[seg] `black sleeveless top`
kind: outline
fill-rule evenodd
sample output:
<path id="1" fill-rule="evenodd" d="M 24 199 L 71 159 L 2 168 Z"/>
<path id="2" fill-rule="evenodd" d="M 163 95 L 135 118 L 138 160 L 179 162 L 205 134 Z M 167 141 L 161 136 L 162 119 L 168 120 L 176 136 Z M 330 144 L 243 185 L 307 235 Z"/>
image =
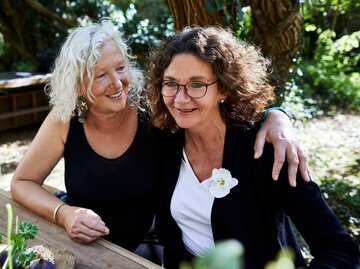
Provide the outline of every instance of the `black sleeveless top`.
<path id="1" fill-rule="evenodd" d="M 104 238 L 133 252 L 141 242 L 144 236 L 151 226 L 153 220 L 157 198 L 159 176 L 160 152 L 156 131 L 150 129 L 149 125 L 141 121 L 139 116 L 137 131 L 134 140 L 126 152 L 116 159 L 107 159 L 97 154 L 89 145 L 84 132 L 83 126 L 76 117 L 71 120 L 69 132 L 65 146 L 64 156 L 65 162 L 65 184 L 68 195 L 68 204 L 91 209 L 100 216 L 110 230 L 110 234 Z"/>

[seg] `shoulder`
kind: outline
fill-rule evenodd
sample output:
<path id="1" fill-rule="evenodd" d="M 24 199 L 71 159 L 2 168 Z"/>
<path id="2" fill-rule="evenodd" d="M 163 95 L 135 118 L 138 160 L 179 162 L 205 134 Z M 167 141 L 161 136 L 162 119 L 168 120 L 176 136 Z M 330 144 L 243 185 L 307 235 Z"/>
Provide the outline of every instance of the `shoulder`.
<path id="1" fill-rule="evenodd" d="M 175 144 L 181 144 L 182 147 L 184 142 L 185 137 L 185 133 L 184 129 L 179 129 L 178 131 L 174 133 L 168 130 L 162 131 L 161 132 L 161 139 L 163 144 L 169 146 Z"/>
<path id="2" fill-rule="evenodd" d="M 67 136 L 69 131 L 70 123 L 69 121 L 66 122 L 59 120 L 57 116 L 51 111 L 49 113 L 43 122 L 38 132 L 38 135 L 42 135 L 59 139 L 65 144 Z"/>
<path id="3" fill-rule="evenodd" d="M 235 125 L 228 124 L 226 130 L 226 132 L 232 134 L 232 137 L 237 136 L 237 137 L 241 136 L 245 138 L 254 138 L 261 127 L 261 125 L 260 123 L 248 122 L 244 122 L 243 124 L 234 126 Z"/>
<path id="4" fill-rule="evenodd" d="M 233 147 L 237 147 L 235 146 L 241 147 L 242 152 L 244 149 L 252 151 L 254 147 L 254 145 L 256 138 L 257 133 L 260 128 L 260 124 L 258 124 L 248 123 L 248 124 L 240 126 L 227 126 L 226 130 L 225 145 Z"/>
<path id="5" fill-rule="evenodd" d="M 182 156 L 182 150 L 184 143 L 184 131 L 185 130 L 181 129 L 174 133 L 173 133 L 169 131 L 163 131 L 163 130 L 159 132 L 159 143 L 163 158 L 165 161 L 169 161 L 171 159 L 175 158 L 175 156 Z"/>
<path id="6" fill-rule="evenodd" d="M 66 143 L 67 138 L 69 131 L 70 122 L 68 121 L 65 122 L 59 119 L 55 113 L 51 110 L 44 120 L 40 127 L 31 144 L 31 148 L 38 148 L 36 149 L 44 148 L 44 144 L 49 149 L 50 146 L 55 151 L 59 152 L 62 151 Z"/>

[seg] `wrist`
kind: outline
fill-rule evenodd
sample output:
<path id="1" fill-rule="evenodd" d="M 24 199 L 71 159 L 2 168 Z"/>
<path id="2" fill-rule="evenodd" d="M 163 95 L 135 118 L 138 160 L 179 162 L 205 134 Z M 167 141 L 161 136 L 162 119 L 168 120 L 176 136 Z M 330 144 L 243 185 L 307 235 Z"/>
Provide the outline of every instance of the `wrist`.
<path id="1" fill-rule="evenodd" d="M 58 225 L 59 225 L 58 218 L 59 220 L 59 212 L 62 206 L 63 208 L 63 206 L 67 204 L 63 202 L 61 203 L 54 209 L 53 216 L 53 222 Z"/>
<path id="2" fill-rule="evenodd" d="M 267 108 L 267 109 L 263 111 L 260 121 L 262 122 L 264 121 L 266 117 L 269 112 L 274 111 L 274 110 L 283 112 L 286 116 L 288 116 L 289 119 L 292 120 L 292 117 L 290 113 L 283 108 L 281 107 L 270 107 L 272 108 Z"/>

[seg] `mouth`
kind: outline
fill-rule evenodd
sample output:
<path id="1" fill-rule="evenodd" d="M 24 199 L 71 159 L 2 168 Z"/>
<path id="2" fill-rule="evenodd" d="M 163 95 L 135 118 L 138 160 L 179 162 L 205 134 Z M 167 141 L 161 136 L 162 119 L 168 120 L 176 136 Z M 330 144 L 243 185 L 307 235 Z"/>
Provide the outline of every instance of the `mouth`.
<path id="1" fill-rule="evenodd" d="M 196 110 L 195 108 L 189 109 L 183 109 L 175 108 L 175 109 L 178 113 L 182 113 L 187 114 L 185 113 L 190 113 Z"/>
<path id="2" fill-rule="evenodd" d="M 113 99 L 117 99 L 121 97 L 123 93 L 123 90 L 122 90 L 118 92 L 113 94 L 107 95 L 105 95 L 109 98 Z"/>

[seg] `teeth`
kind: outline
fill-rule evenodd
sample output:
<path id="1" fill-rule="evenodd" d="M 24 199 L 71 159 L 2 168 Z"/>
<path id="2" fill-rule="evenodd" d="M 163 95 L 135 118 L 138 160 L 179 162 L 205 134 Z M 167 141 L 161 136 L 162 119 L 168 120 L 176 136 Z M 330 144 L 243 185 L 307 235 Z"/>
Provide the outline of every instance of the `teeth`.
<path id="1" fill-rule="evenodd" d="M 195 110 L 196 109 L 177 109 L 178 111 L 183 112 L 191 112 Z"/>
<path id="2" fill-rule="evenodd" d="M 120 96 L 121 96 L 122 92 L 121 90 L 120 92 L 116 93 L 117 94 L 107 95 L 111 98 L 116 98 Z"/>

